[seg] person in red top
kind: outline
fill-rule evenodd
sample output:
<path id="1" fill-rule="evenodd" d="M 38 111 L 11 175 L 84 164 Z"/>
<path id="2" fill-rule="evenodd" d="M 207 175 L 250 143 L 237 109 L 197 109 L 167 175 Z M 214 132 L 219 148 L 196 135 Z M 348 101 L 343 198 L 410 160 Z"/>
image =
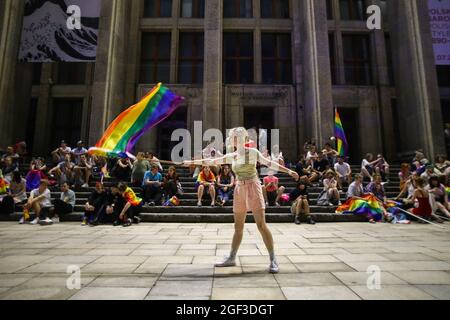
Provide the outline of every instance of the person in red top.
<path id="1" fill-rule="evenodd" d="M 415 208 L 408 210 L 415 215 L 425 219 L 431 220 L 431 219 L 435 220 L 440 223 L 443 223 L 443 220 L 438 217 L 433 211 L 430 203 L 429 192 L 424 188 L 425 182 L 423 178 L 418 178 L 413 181 L 413 183 L 416 188 L 414 193 L 412 201 L 418 200 L 419 206 Z"/>
<path id="2" fill-rule="evenodd" d="M 267 206 L 273 205 L 273 203 L 278 207 L 280 206 L 279 201 L 281 197 L 285 191 L 285 187 L 281 186 L 280 188 L 279 183 L 279 179 L 275 176 L 273 171 L 269 171 L 267 176 L 263 179 L 264 186 L 263 191 L 264 198 Z"/>
<path id="3" fill-rule="evenodd" d="M 198 199 L 198 207 L 202 207 L 202 200 L 204 193 L 205 189 L 206 189 L 210 196 L 212 200 L 211 204 L 211 208 L 215 206 L 216 191 L 215 189 L 216 183 L 216 178 L 212 171 L 211 171 L 209 166 L 204 166 L 201 171 L 198 177 L 196 184 Z"/>
<path id="4" fill-rule="evenodd" d="M 119 216 L 118 221 L 114 222 L 115 227 L 121 223 L 125 227 L 129 227 L 133 223 L 138 224 L 142 221 L 138 216 L 142 207 L 143 203 L 142 199 L 137 197 L 135 193 L 128 185 L 124 183 L 120 183 L 118 186 L 119 191 L 126 202 Z"/>

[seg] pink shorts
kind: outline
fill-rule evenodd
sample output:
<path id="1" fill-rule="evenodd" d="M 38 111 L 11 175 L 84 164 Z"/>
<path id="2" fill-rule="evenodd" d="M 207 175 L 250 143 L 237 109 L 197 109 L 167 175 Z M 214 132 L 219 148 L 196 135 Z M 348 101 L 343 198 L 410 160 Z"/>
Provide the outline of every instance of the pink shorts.
<path id="1" fill-rule="evenodd" d="M 235 213 L 252 212 L 258 211 L 265 210 L 265 203 L 263 194 L 261 181 L 257 178 L 252 180 L 242 181 L 238 181 L 235 188 L 233 203 L 234 201 L 233 210 Z"/>

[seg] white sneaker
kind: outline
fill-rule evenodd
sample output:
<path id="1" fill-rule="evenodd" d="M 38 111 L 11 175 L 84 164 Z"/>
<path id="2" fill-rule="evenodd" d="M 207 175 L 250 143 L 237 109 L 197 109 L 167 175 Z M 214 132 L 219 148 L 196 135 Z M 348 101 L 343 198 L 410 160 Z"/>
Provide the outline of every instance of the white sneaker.
<path id="1" fill-rule="evenodd" d="M 89 188 L 89 184 L 84 184 L 83 183 L 82 188 Z"/>
<path id="2" fill-rule="evenodd" d="M 236 263 L 235 258 L 227 257 L 223 262 L 217 263 L 216 262 L 215 267 L 220 268 L 232 267 L 236 266 Z"/>
<path id="3" fill-rule="evenodd" d="M 24 217 L 22 217 L 19 222 L 19 224 L 23 225 L 24 223 L 25 225 L 25 221 Z"/>
<path id="4" fill-rule="evenodd" d="M 52 219 L 48 218 L 44 219 L 46 220 L 42 220 L 38 223 L 43 226 L 49 225 L 52 225 L 53 223 Z"/>
<path id="5" fill-rule="evenodd" d="M 60 218 L 58 217 L 54 217 L 51 219 L 52 223 L 57 224 L 61 223 L 60 222 Z"/>
<path id="6" fill-rule="evenodd" d="M 29 223 L 32 225 L 36 225 L 40 223 L 40 219 L 39 218 L 35 218 L 32 222 Z"/>
<path id="7" fill-rule="evenodd" d="M 269 267 L 269 271 L 271 274 L 275 274 L 279 273 L 280 269 L 279 271 L 279 266 L 277 261 L 275 260 L 273 262 L 272 260 Z"/>

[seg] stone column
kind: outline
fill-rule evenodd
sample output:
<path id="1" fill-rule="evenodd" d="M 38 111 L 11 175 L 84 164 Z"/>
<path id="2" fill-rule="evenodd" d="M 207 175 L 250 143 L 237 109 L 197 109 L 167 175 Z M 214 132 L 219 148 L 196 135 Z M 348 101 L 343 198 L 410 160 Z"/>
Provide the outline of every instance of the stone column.
<path id="1" fill-rule="evenodd" d="M 422 148 L 428 157 L 432 158 L 438 153 L 445 153 L 445 143 L 437 77 L 428 12 L 428 0 L 412 0 L 410 1 L 389 1 L 388 6 L 391 35 L 394 45 L 393 50 L 399 110 L 402 120 L 399 124 L 401 135 L 401 143 L 400 148 L 402 152 L 409 153 Z"/>
<path id="2" fill-rule="evenodd" d="M 320 146 L 328 142 L 330 137 L 334 135 L 333 124 L 333 110 L 332 87 L 331 74 L 329 56 L 328 30 L 325 0 L 305 0 L 299 2 L 302 21 L 301 34 L 303 41 L 303 76 L 305 125 L 307 136 L 316 140 Z"/>
<path id="3" fill-rule="evenodd" d="M 295 90 L 293 99 L 293 106 L 295 114 L 295 119 L 297 123 L 297 128 L 295 132 L 297 138 L 296 143 L 295 157 L 299 156 L 303 149 L 303 144 L 306 139 L 306 131 L 304 126 L 305 120 L 303 102 L 303 66 L 302 61 L 303 39 L 301 34 L 302 26 L 302 18 L 298 1 L 294 0 L 291 2 L 293 26 L 292 37 L 293 56 L 292 57 L 293 75 Z"/>
<path id="4" fill-rule="evenodd" d="M 89 144 L 93 145 L 99 140 L 107 127 L 122 110 L 126 107 L 125 102 L 125 80 L 126 70 L 125 66 L 127 59 L 127 45 L 129 21 L 129 15 L 132 1 L 122 0 L 102 1 L 96 64 L 94 77 L 92 107 L 89 135 Z"/>
<path id="5" fill-rule="evenodd" d="M 0 115 L 0 130 L 2 138 L 1 147 L 5 144 L 10 144 L 14 142 L 13 131 L 13 115 L 15 111 L 14 103 L 15 77 L 18 54 L 21 36 L 22 24 L 24 9 L 24 0 L 2 0 L 0 3 L 1 16 L 0 35 Z"/>
<path id="6" fill-rule="evenodd" d="M 396 159 L 396 149 L 394 135 L 394 124 L 392 115 L 391 96 L 391 92 L 389 80 L 388 63 L 386 52 L 385 33 L 387 21 L 382 21 L 382 30 L 373 30 L 371 35 L 373 44 L 371 48 L 374 58 L 374 65 L 375 83 L 377 87 L 377 96 L 379 115 L 381 141 L 383 153 L 387 159 Z M 373 0 L 368 4 L 374 4 L 381 7 L 381 1 L 377 0 Z"/>
<path id="7" fill-rule="evenodd" d="M 223 24 L 223 6 L 221 0 L 209 0 L 205 2 L 205 49 L 204 72 L 204 91 L 203 114 L 203 126 L 204 130 L 211 128 L 216 128 L 223 129 L 222 94 L 222 48 L 223 38 L 222 34 Z"/>

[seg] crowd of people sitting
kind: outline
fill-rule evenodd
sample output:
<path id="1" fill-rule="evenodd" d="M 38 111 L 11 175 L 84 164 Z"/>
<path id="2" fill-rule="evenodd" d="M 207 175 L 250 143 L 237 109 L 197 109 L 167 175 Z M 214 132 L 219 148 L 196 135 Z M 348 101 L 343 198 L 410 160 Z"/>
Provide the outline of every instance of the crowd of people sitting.
<path id="1" fill-rule="evenodd" d="M 110 159 L 89 154 L 81 140 L 75 148 L 71 149 L 64 140 L 51 154 L 51 165 L 47 166 L 45 159 L 36 158 L 31 161 L 28 173 L 23 177 L 18 167 L 23 158 L 10 146 L 0 158 L 0 213 L 12 213 L 20 210 L 24 213 L 19 223 L 48 225 L 58 223 L 61 216 L 74 212 L 77 203 L 75 190 L 85 190 L 95 183 L 95 187 L 84 204 L 84 214 L 82 225 L 108 224 L 129 226 L 140 222 L 139 214 L 143 206 L 178 206 L 184 192 L 176 167 L 171 165 L 165 173 L 160 160 L 153 154 L 139 152 L 135 159 L 126 158 Z M 304 220 L 310 224 L 315 224 L 310 208 L 312 200 L 308 189 L 313 187 L 322 189 L 316 200 L 316 206 L 338 207 L 351 200 L 363 200 L 365 194 L 373 195 L 381 207 L 386 208 L 390 201 L 394 201 L 417 216 L 440 222 L 450 217 L 448 195 L 450 163 L 444 156 L 437 156 L 433 164 L 420 150 L 409 163 L 402 164 L 399 174 L 399 195 L 393 199 L 389 200 L 385 191 L 385 185 L 390 183 L 390 165 L 381 154 L 367 154 L 362 161 L 361 170 L 355 173 L 343 157 L 327 143 L 321 151 L 314 143 L 306 143 L 304 153 L 296 164 L 289 164 L 298 174 L 300 178 L 293 190 L 286 190 L 273 170 L 266 168 L 266 174 L 263 179 L 263 194 L 267 207 L 290 206 L 296 225 Z M 210 207 L 224 207 L 232 201 L 235 177 L 229 164 L 219 167 L 190 167 L 190 173 L 195 180 L 198 207 L 202 207 L 205 200 L 210 201 Z M 265 151 L 265 155 L 284 165 L 286 161 L 278 145 L 271 154 Z M 222 150 L 217 150 L 210 144 L 204 150 L 203 157 L 214 157 L 222 154 Z M 104 178 L 114 177 L 118 183 L 105 188 Z M 385 221 L 391 222 L 393 218 L 383 208 Z M 51 191 L 60 190 L 59 196 L 52 200 Z M 29 221 L 33 211 L 36 217 Z M 368 216 L 371 223 L 377 221 Z"/>

